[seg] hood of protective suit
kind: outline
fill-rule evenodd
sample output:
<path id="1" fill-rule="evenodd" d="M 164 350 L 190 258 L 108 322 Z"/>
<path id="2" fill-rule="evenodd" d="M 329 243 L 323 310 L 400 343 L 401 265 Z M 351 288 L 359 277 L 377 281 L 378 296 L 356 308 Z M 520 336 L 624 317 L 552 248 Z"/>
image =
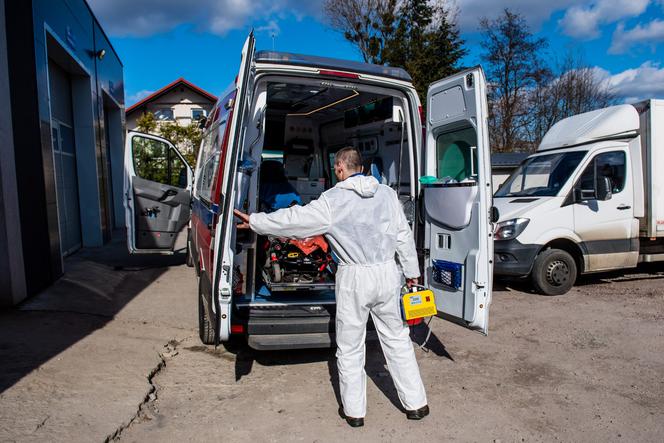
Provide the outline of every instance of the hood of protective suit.
<path id="1" fill-rule="evenodd" d="M 353 190 L 359 195 L 366 198 L 369 197 L 373 197 L 376 193 L 380 183 L 372 176 L 359 176 L 350 177 L 336 184 L 336 188 Z"/>

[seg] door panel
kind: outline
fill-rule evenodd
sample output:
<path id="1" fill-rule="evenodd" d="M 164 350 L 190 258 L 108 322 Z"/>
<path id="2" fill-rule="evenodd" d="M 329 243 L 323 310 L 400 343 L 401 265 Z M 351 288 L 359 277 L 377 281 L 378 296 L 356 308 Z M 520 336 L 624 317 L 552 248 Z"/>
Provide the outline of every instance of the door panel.
<path id="1" fill-rule="evenodd" d="M 128 135 L 125 153 L 125 195 L 126 219 L 128 231 L 128 246 L 131 253 L 172 253 L 179 233 L 189 221 L 190 215 L 191 186 L 193 177 L 192 170 L 174 146 L 166 140 L 155 136 L 131 131 Z"/>
<path id="2" fill-rule="evenodd" d="M 487 122 L 486 83 L 482 70 L 478 66 L 430 85 L 427 97 L 428 112 L 425 160 L 425 172 L 427 176 L 435 176 L 436 180 L 423 185 L 425 225 L 425 283 L 435 292 L 437 308 L 441 316 L 486 334 L 488 329 L 489 306 L 491 302 L 493 242 L 490 215 L 492 196 Z"/>
<path id="3" fill-rule="evenodd" d="M 585 257 L 585 271 L 596 271 L 637 266 L 638 257 L 638 243 L 633 206 L 633 182 L 631 175 L 630 157 L 626 151 L 616 149 L 600 153 L 591 159 L 575 183 L 576 194 L 583 199 L 574 203 L 574 221 L 575 231 L 581 239 Z M 595 198 L 594 192 L 596 176 L 609 177 L 612 187 L 612 198 L 601 202 Z"/>
<path id="4" fill-rule="evenodd" d="M 133 183 L 134 203 L 135 207 L 136 249 L 173 249 L 177 235 L 188 222 L 190 214 L 190 195 L 188 190 L 175 187 L 135 177 Z"/>
<path id="5" fill-rule="evenodd" d="M 228 137 L 225 141 L 226 147 L 222 148 L 223 155 L 220 164 L 223 169 L 221 176 L 220 199 L 221 215 L 215 229 L 215 238 L 214 249 L 215 259 L 213 279 L 214 309 L 216 318 L 217 332 L 215 336 L 215 342 L 228 340 L 230 335 L 233 285 L 232 278 L 233 273 L 235 225 L 233 217 L 233 205 L 239 157 L 241 151 L 244 131 L 244 119 L 251 102 L 251 97 L 253 77 L 252 73 L 255 44 L 253 30 L 246 40 L 242 51 L 241 62 L 236 85 L 236 98 L 233 103 L 234 108 L 230 116 Z"/>

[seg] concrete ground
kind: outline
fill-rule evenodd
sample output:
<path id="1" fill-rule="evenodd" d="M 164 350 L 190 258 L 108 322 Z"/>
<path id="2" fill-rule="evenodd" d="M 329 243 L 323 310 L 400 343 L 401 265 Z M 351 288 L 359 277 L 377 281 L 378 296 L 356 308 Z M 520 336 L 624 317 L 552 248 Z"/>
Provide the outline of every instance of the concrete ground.
<path id="1" fill-rule="evenodd" d="M 584 277 L 570 294 L 554 298 L 531 294 L 526 284 L 496 282 L 488 338 L 435 318 L 428 352 L 416 351 L 428 394 L 432 414 L 419 423 L 405 420 L 378 345 L 368 345 L 368 411 L 365 428 L 351 429 L 337 415 L 339 394 L 333 350 L 259 352 L 240 346 L 214 348 L 200 344 L 196 329 L 196 281 L 193 270 L 184 266 L 182 255 L 161 259 L 126 257 L 121 241 L 101 250 L 80 252 L 67 261 L 68 275 L 43 294 L 28 301 L 17 310 L 0 312 L 0 441 L 336 441 L 347 439 L 370 441 L 554 441 L 662 441 L 664 421 L 664 267 L 650 266 L 626 273 Z M 416 330 L 415 339 L 420 340 L 424 330 Z"/>

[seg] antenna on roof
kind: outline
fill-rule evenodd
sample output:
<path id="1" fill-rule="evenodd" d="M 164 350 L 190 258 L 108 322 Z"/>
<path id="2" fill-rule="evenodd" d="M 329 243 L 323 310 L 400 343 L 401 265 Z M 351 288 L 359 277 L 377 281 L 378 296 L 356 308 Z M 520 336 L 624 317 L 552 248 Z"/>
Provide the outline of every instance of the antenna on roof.
<path id="1" fill-rule="evenodd" d="M 272 39 L 272 50 L 275 51 L 275 40 L 276 36 L 274 32 L 273 31 L 271 35 Z"/>

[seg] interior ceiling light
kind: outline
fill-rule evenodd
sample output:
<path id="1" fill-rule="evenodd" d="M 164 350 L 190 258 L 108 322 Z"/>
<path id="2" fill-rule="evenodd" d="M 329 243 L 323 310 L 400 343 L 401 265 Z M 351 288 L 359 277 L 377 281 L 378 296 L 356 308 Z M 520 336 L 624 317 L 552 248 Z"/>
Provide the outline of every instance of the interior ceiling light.
<path id="1" fill-rule="evenodd" d="M 352 90 L 350 95 L 323 106 L 317 108 L 313 110 L 303 113 L 290 113 L 286 116 L 309 116 L 315 113 L 328 108 L 336 105 L 352 98 L 359 96 L 359 92 Z"/>

